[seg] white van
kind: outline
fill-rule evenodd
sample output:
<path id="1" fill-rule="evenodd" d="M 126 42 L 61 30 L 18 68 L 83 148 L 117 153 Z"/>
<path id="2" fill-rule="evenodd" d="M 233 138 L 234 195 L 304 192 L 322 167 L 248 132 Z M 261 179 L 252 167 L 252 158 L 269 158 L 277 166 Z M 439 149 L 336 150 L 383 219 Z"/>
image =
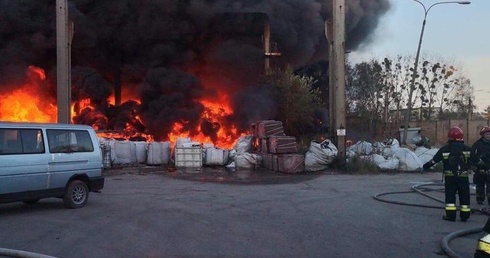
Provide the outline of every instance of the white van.
<path id="1" fill-rule="evenodd" d="M 42 198 L 56 197 L 62 198 L 67 208 L 81 208 L 87 203 L 89 192 L 99 192 L 104 186 L 104 179 L 102 175 L 102 158 L 101 149 L 94 128 L 85 125 L 0 122 L 0 203 L 16 202 L 21 201 L 28 204 L 33 204 Z"/>

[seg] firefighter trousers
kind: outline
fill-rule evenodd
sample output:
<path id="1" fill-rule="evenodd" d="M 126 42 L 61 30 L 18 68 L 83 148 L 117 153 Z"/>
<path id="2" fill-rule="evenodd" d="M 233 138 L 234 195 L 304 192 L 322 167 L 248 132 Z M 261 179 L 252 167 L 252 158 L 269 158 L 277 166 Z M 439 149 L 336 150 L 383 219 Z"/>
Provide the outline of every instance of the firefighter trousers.
<path id="1" fill-rule="evenodd" d="M 476 188 L 476 199 L 477 203 L 483 203 L 486 198 L 488 203 L 490 206 L 490 175 L 485 174 L 485 172 L 481 171 L 476 171 L 473 177 L 473 183 L 475 184 Z"/>
<path id="2" fill-rule="evenodd" d="M 445 198 L 446 208 L 445 206 L 446 217 L 451 220 L 455 220 L 457 215 L 456 196 L 457 194 L 459 198 L 460 212 L 460 219 L 465 222 L 470 216 L 471 209 L 470 208 L 470 191 L 468 175 L 467 173 L 459 176 L 453 175 L 445 175 Z"/>

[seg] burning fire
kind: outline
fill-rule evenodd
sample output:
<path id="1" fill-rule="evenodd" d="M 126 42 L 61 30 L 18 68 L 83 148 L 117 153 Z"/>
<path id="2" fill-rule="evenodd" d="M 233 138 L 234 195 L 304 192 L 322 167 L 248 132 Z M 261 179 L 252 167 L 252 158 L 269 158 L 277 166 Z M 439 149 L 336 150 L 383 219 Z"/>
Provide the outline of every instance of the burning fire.
<path id="1" fill-rule="evenodd" d="M 40 68 L 33 66 L 29 66 L 26 73 L 26 81 L 23 85 L 4 87 L 5 88 L 16 88 L 9 92 L 4 92 L 0 94 L 0 120 L 20 122 L 57 122 L 57 109 L 55 100 L 45 95 L 47 82 L 45 72 Z M 177 122 L 172 126 L 172 131 L 168 135 L 168 139 L 171 143 L 175 143 L 178 138 L 190 138 L 193 142 L 210 143 L 217 147 L 229 149 L 233 147 L 239 137 L 247 134 L 239 131 L 233 124 L 228 124 L 225 120 L 226 117 L 233 114 L 233 111 L 229 104 L 228 96 L 221 94 L 218 100 L 202 99 L 199 102 L 206 108 L 201 117 L 201 125 L 193 131 L 200 132 L 196 135 L 190 135 L 189 131 L 185 130 L 185 121 Z M 111 131 L 105 130 L 98 133 L 100 137 L 123 139 L 137 138 L 152 141 L 153 137 L 140 131 L 129 123 L 126 123 L 126 128 L 121 132 Z M 92 112 L 97 111 L 90 99 L 86 98 L 71 104 L 72 122 L 74 117 L 83 113 Z M 128 91 L 123 87 L 122 96 L 122 102 L 133 101 L 139 104 L 141 103 L 139 99 L 134 99 L 135 94 Z M 141 124 L 144 124 L 139 115 L 136 113 L 132 119 Z M 107 119 L 103 113 L 99 112 L 95 112 L 98 117 L 98 121 Z M 94 130 L 100 130 L 106 128 L 100 128 L 100 124 L 93 124 Z M 114 104 L 114 95 L 108 99 L 108 103 Z"/>
<path id="2" fill-rule="evenodd" d="M 41 88 L 46 79 L 46 75 L 42 69 L 34 66 L 29 66 L 26 73 L 26 82 L 21 85 L 15 87 L 16 89 L 10 92 L 5 93 L 0 93 L 0 120 L 18 122 L 55 122 L 57 117 L 57 110 L 56 106 L 46 102 L 46 96 L 41 95 L 46 91 Z M 9 89 L 13 87 L 5 87 Z"/>
<path id="3" fill-rule="evenodd" d="M 216 138 L 214 140 L 212 137 L 208 136 L 203 133 L 203 128 L 199 127 L 198 131 L 201 132 L 197 135 L 190 136 L 189 133 L 183 130 L 185 127 L 183 123 L 174 123 L 172 132 L 169 135 L 169 139 L 173 144 L 179 138 L 190 138 L 194 141 L 202 143 L 209 143 L 221 148 L 230 149 L 232 148 L 240 136 L 246 135 L 246 133 L 240 133 L 234 125 L 230 125 L 226 126 L 224 119 L 227 116 L 233 114 L 232 109 L 228 106 L 228 102 L 226 96 L 222 96 L 220 104 L 209 100 L 201 100 L 201 104 L 206 108 L 201 118 L 211 124 L 213 130 L 216 134 Z"/>

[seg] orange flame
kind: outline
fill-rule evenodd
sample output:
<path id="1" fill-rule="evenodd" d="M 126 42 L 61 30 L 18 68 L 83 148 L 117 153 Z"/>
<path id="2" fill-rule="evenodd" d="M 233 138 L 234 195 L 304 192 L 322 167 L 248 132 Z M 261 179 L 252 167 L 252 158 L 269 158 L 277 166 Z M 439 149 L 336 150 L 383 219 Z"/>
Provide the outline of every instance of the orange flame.
<path id="1" fill-rule="evenodd" d="M 211 122 L 219 124 L 216 134 L 217 134 L 217 141 L 213 142 L 212 138 L 203 134 L 201 128 L 198 126 L 197 131 L 201 132 L 197 135 L 190 135 L 188 131 L 182 131 L 185 126 L 181 123 L 174 123 L 172 132 L 168 136 L 170 142 L 175 143 L 178 138 L 191 138 L 192 141 L 199 142 L 203 144 L 212 144 L 217 147 L 228 149 L 231 149 L 236 143 L 239 137 L 247 134 L 245 133 L 240 133 L 234 125 L 230 124 L 226 124 L 224 118 L 229 115 L 233 115 L 233 111 L 229 105 L 227 96 L 224 95 L 220 98 L 219 103 L 204 99 L 200 100 L 201 104 L 206 108 L 201 118 Z"/>
<path id="2" fill-rule="evenodd" d="M 57 122 L 57 109 L 55 100 L 51 100 L 46 94 L 47 90 L 42 87 L 46 85 L 46 76 L 44 70 L 38 67 L 33 66 L 29 66 L 26 72 L 26 82 L 21 85 L 7 85 L 0 88 L 11 88 L 15 87 L 15 90 L 8 92 L 0 93 L 0 120 L 6 121 L 23 122 Z M 227 123 L 225 118 L 233 114 L 229 99 L 226 94 L 220 94 L 217 100 L 205 99 L 199 100 L 205 108 L 201 118 L 215 125 L 215 136 L 214 143 L 211 137 L 203 134 L 200 126 L 194 130 L 200 132 L 196 135 L 190 135 L 190 131 L 185 131 L 185 121 L 173 124 L 172 132 L 168 134 L 168 139 L 171 143 L 175 143 L 178 138 L 189 138 L 193 141 L 205 144 L 211 143 L 217 147 L 229 149 L 233 147 L 240 136 L 246 135 L 248 132 L 240 132 L 235 125 Z M 140 137 L 152 142 L 153 136 L 139 132 L 128 123 L 123 132 L 98 132 L 99 137 L 120 138 L 128 139 L 132 137 Z M 96 108 L 91 103 L 91 99 L 84 99 L 71 104 L 71 110 L 72 118 L 88 108 L 94 111 Z M 134 98 L 134 90 L 128 90 L 129 87 L 122 87 L 122 96 L 121 101 L 124 102 L 131 100 L 141 104 L 140 100 Z M 114 104 L 114 95 L 107 99 L 109 103 Z M 137 114 L 134 118 L 143 124 L 140 117 Z M 100 129 L 95 125 L 92 125 L 96 130 Z"/>
<path id="3" fill-rule="evenodd" d="M 19 122 L 56 122 L 57 116 L 57 107 L 51 103 L 46 101 L 47 98 L 43 95 L 45 91 L 40 85 L 45 82 L 46 76 L 43 69 L 33 66 L 29 66 L 26 73 L 27 81 L 23 84 L 16 87 L 17 89 L 11 92 L 0 94 L 0 120 Z"/>
<path id="4" fill-rule="evenodd" d="M 123 103 L 129 101 L 134 101 L 139 104 L 141 104 L 141 101 L 134 97 L 138 95 L 136 93 L 135 95 L 135 90 L 133 90 L 134 86 L 130 85 L 123 85 L 121 88 L 121 103 Z M 108 100 L 108 103 L 112 105 L 115 105 L 115 95 L 111 95 Z"/>

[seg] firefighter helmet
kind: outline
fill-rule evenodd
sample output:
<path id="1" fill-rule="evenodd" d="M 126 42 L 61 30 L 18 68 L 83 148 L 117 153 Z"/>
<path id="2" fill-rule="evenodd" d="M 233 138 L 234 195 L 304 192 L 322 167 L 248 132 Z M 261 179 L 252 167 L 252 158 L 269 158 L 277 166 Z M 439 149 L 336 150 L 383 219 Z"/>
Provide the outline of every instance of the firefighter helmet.
<path id="1" fill-rule="evenodd" d="M 480 131 L 479 135 L 480 134 L 482 137 L 485 133 L 490 132 L 490 127 L 488 126 L 484 126 Z"/>
<path id="2" fill-rule="evenodd" d="M 463 141 L 463 131 L 459 127 L 455 126 L 451 128 L 448 133 L 448 139 L 450 140 L 459 141 Z"/>

